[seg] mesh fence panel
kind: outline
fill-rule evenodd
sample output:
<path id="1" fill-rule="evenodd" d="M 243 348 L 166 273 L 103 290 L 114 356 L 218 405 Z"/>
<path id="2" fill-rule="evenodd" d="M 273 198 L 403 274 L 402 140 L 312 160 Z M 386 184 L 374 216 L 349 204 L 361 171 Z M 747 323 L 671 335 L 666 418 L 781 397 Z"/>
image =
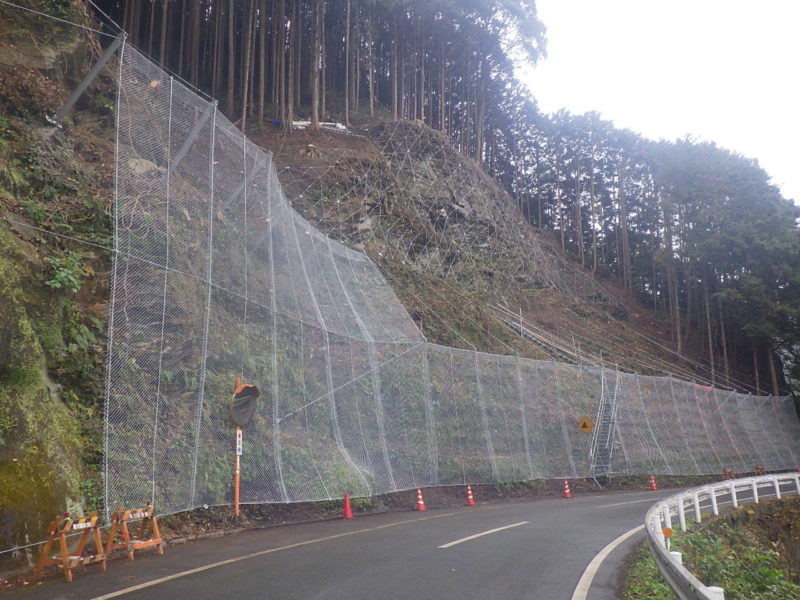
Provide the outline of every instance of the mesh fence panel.
<path id="1" fill-rule="evenodd" d="M 606 370 L 449 348 L 427 343 L 369 257 L 325 236 L 294 211 L 283 193 L 269 154 L 252 144 L 209 103 L 128 46 L 121 59 L 115 212 L 115 254 L 106 414 L 106 496 L 108 509 L 153 501 L 161 514 L 232 502 L 233 429 L 226 414 L 235 376 L 256 384 L 263 391 L 252 421 L 244 427 L 241 498 L 246 503 L 285 502 L 368 495 L 423 486 L 593 476 L 605 452 L 608 472 L 624 474 L 717 474 L 725 467 L 748 471 L 757 464 L 772 469 L 794 466 L 800 457 L 798 422 L 790 399 L 746 396 L 666 378 L 643 377 Z M 585 416 L 598 422 L 589 436 L 577 425 Z"/>

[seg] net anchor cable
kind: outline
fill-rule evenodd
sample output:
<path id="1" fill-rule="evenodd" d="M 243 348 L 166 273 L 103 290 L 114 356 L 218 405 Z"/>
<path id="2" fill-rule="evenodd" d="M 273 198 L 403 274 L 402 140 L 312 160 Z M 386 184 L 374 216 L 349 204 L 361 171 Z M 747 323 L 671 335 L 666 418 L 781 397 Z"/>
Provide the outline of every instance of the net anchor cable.
<path id="1" fill-rule="evenodd" d="M 73 91 L 63 105 L 58 110 L 53 117 L 47 117 L 48 122 L 61 128 L 64 115 L 73 107 L 84 93 L 88 87 L 96 78 L 102 69 L 107 63 L 126 39 L 128 33 L 122 32 L 116 36 L 92 68 Z"/>

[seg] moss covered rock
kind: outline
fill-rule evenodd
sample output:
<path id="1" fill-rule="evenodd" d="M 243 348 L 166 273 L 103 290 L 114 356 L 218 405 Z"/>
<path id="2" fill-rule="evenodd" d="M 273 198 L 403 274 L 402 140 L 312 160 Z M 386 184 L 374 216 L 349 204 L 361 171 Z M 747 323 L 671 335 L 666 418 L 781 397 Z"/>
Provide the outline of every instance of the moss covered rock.
<path id="1" fill-rule="evenodd" d="M 76 420 L 60 398 L 57 386 L 49 380 L 41 336 L 44 331 L 49 335 L 60 329 L 63 310 L 58 301 L 48 301 L 34 260 L 22 247 L 22 243 L 4 226 L 0 226 L 0 547 L 5 548 L 39 540 L 45 535 L 48 521 L 57 513 L 64 511 L 80 497 L 80 470 L 79 453 L 81 445 L 80 429 Z"/>

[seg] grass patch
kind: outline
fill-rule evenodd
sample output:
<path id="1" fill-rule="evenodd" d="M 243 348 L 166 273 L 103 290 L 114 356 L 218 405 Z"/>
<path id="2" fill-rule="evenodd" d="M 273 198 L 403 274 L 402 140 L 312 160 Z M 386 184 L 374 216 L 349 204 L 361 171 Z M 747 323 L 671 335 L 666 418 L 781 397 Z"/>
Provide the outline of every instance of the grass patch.
<path id="1" fill-rule="evenodd" d="M 800 537 L 796 534 L 800 526 L 800 500 L 794 499 L 763 502 L 757 505 L 749 505 L 707 522 L 687 533 L 676 533 L 671 546 L 683 554 L 684 564 L 705 585 L 723 587 L 726 600 L 784 600 L 788 598 L 800 598 L 800 551 Z M 635 552 L 624 582 L 623 596 L 624 600 L 674 600 L 676 597 L 661 577 L 645 542 Z"/>
<path id="2" fill-rule="evenodd" d="M 624 600 L 677 600 L 677 596 L 672 591 L 668 584 L 662 579 L 655 562 L 651 555 L 646 541 L 640 544 L 634 552 L 632 562 L 625 579 L 623 595 Z"/>
<path id="3" fill-rule="evenodd" d="M 783 561 L 777 544 L 766 539 L 738 518 L 739 513 L 754 512 L 749 507 L 736 512 L 727 517 L 713 521 L 701 530 L 675 537 L 673 546 L 684 554 L 685 565 L 705 584 L 724 587 L 726 600 L 748 599 L 777 600 L 800 597 L 800 586 L 792 582 L 783 567 Z"/>

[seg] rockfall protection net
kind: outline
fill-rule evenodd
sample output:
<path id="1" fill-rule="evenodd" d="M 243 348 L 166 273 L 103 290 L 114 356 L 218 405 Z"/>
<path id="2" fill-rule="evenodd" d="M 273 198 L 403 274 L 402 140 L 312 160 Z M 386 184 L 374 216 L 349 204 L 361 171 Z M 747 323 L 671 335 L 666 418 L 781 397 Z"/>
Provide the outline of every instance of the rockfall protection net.
<path id="1" fill-rule="evenodd" d="M 106 507 L 137 506 L 152 500 L 160 514 L 232 502 L 233 425 L 226 418 L 236 376 L 262 390 L 254 417 L 244 428 L 241 499 L 246 503 L 284 502 L 368 495 L 423 486 L 587 476 L 606 473 L 718 474 L 726 467 L 742 471 L 794 467 L 800 458 L 800 428 L 790 399 L 741 395 L 666 378 L 644 377 L 598 369 L 455 349 L 427 343 L 370 258 L 325 236 L 295 212 L 285 198 L 268 153 L 253 145 L 209 103 L 128 46 L 120 60 L 115 203 L 115 250 L 106 416 Z M 588 435 L 577 426 L 585 416 L 597 423 Z"/>

